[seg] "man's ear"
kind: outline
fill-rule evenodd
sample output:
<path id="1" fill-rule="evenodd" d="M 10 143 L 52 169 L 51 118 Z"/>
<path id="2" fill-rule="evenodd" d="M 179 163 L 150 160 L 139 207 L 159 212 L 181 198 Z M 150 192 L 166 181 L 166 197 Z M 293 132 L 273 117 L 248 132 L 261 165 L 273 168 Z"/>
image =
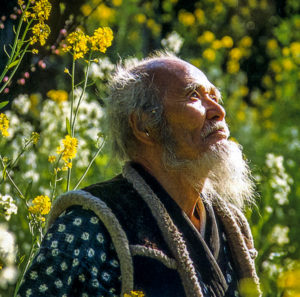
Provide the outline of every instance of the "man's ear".
<path id="1" fill-rule="evenodd" d="M 146 129 L 143 124 L 146 120 L 147 116 L 146 114 L 143 114 L 141 119 L 139 119 L 139 118 L 135 112 L 134 112 L 130 115 L 129 119 L 129 123 L 132 129 L 134 136 L 141 142 L 148 145 L 154 145 L 155 141 L 154 143 L 153 135 L 151 135 L 151 132 Z"/>

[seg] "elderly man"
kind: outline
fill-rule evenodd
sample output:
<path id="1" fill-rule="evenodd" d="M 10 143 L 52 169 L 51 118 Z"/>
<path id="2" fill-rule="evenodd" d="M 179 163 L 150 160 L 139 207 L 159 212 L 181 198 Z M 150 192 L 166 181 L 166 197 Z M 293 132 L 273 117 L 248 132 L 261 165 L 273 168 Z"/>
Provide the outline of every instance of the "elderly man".
<path id="1" fill-rule="evenodd" d="M 119 66 L 109 85 L 108 119 L 115 153 L 126 162 L 122 174 L 111 180 L 93 185 L 81 190 L 67 193 L 58 198 L 51 212 L 48 232 L 38 254 L 26 276 L 19 293 L 20 296 L 121 296 L 132 291 L 141 291 L 148 297 L 200 297 L 243 296 L 246 291 L 252 296 L 260 296 L 259 283 L 255 270 L 253 259 L 256 255 L 250 230 L 241 210 L 246 203 L 251 204 L 253 199 L 253 185 L 250 172 L 238 145 L 228 139 L 229 133 L 225 120 L 225 111 L 220 103 L 221 97 L 217 88 L 211 84 L 202 72 L 190 64 L 172 55 L 161 53 L 144 60 L 129 68 Z"/>

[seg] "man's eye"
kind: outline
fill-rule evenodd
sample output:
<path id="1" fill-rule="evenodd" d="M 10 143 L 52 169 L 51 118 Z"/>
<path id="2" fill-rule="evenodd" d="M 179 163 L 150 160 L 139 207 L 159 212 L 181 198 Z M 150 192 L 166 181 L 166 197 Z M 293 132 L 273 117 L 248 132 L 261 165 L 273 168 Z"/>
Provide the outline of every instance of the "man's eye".
<path id="1" fill-rule="evenodd" d="M 194 91 L 191 95 L 190 97 L 192 100 L 196 100 L 194 99 L 198 100 L 200 97 L 198 92 Z"/>
<path id="2" fill-rule="evenodd" d="M 210 96 L 211 99 L 217 102 L 219 101 L 217 96 L 212 94 Z"/>

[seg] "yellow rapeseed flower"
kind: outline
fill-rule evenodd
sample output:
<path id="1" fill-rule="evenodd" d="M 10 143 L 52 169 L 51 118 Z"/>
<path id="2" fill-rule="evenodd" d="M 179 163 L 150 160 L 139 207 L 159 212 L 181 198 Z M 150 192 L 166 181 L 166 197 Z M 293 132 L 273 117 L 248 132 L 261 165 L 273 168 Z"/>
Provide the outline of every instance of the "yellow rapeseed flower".
<path id="1" fill-rule="evenodd" d="M 74 158 L 75 157 L 77 152 L 78 141 L 76 138 L 69 136 L 71 135 L 66 135 L 64 139 L 62 140 L 63 144 L 63 146 L 59 146 L 57 149 L 57 153 L 60 154 L 62 154 L 62 158 L 65 163 L 68 164 L 70 160 Z"/>
<path id="2" fill-rule="evenodd" d="M 222 43 L 224 47 L 229 48 L 231 48 L 233 45 L 233 39 L 229 36 L 224 36 L 221 40 Z"/>
<path id="3" fill-rule="evenodd" d="M 99 51 L 105 53 L 107 48 L 112 45 L 111 44 L 113 39 L 113 32 L 109 27 L 105 27 L 103 28 L 99 28 L 95 30 L 93 36 L 90 37 L 91 49 L 94 51 Z"/>
<path id="4" fill-rule="evenodd" d="M 300 57 L 300 42 L 292 42 L 290 45 L 290 50 L 293 56 L 296 57 Z"/>
<path id="5" fill-rule="evenodd" d="M 81 58 L 83 58 L 86 53 L 87 53 L 89 49 L 88 46 L 89 36 L 84 34 L 85 33 L 80 30 L 71 33 L 67 36 L 66 41 L 66 45 L 63 49 L 64 52 L 69 52 L 73 53 L 74 57 L 75 60 Z"/>
<path id="6" fill-rule="evenodd" d="M 21 8 L 23 6 L 24 2 L 23 0 L 18 0 L 18 4 Z"/>
<path id="7" fill-rule="evenodd" d="M 45 195 L 40 195 L 36 197 L 35 197 L 32 202 L 34 204 L 28 208 L 30 209 L 28 209 L 30 213 L 38 215 L 45 215 L 49 213 L 50 211 L 51 206 L 51 202 L 49 197 Z"/>
<path id="8" fill-rule="evenodd" d="M 49 35 L 51 30 L 50 31 L 50 27 L 46 24 L 42 22 L 40 24 L 40 22 L 38 23 L 32 27 L 32 31 L 33 35 L 30 39 L 30 44 L 34 44 L 39 41 L 42 47 L 45 43 L 45 42 Z"/>
<path id="9" fill-rule="evenodd" d="M 267 44 L 267 48 L 270 50 L 274 50 L 278 48 L 278 44 L 276 40 L 275 39 L 272 39 L 268 40 Z"/>
<path id="10" fill-rule="evenodd" d="M 196 17 L 196 18 L 200 24 L 205 24 L 206 20 L 204 11 L 202 9 L 198 8 L 194 11 L 194 13 Z"/>
<path id="11" fill-rule="evenodd" d="M 143 297 L 145 296 L 143 292 L 141 291 L 131 291 L 130 294 L 125 293 L 124 296 L 125 297 Z"/>
<path id="12" fill-rule="evenodd" d="M 140 24 L 145 23 L 147 19 L 145 15 L 145 14 L 140 13 L 136 15 L 135 18 L 136 22 Z"/>
<path id="13" fill-rule="evenodd" d="M 220 40 L 217 40 L 213 41 L 213 42 L 211 46 L 213 49 L 217 50 L 223 47 L 223 45 L 221 41 Z"/>
<path id="14" fill-rule="evenodd" d="M 48 19 L 51 11 L 51 5 L 48 0 L 39 0 L 41 1 L 36 1 L 35 4 L 32 9 L 33 11 L 33 17 L 38 19 L 40 21 L 38 22 L 43 22 L 43 21 Z"/>
<path id="15" fill-rule="evenodd" d="M 48 158 L 48 162 L 50 163 L 54 163 L 56 160 L 56 156 L 52 155 L 51 154 Z"/>
<path id="16" fill-rule="evenodd" d="M 93 9 L 92 8 L 89 4 L 85 4 L 83 5 L 82 5 L 80 9 L 84 16 L 89 16 L 91 13 Z"/>
<path id="17" fill-rule="evenodd" d="M 112 0 L 113 5 L 116 6 L 120 6 L 122 4 L 122 0 Z"/>
<path id="18" fill-rule="evenodd" d="M 202 35 L 198 37 L 198 40 L 197 38 L 198 43 L 202 44 L 203 43 L 210 43 L 214 41 L 215 37 L 214 33 L 210 31 L 205 31 Z"/>
<path id="19" fill-rule="evenodd" d="M 238 48 L 234 48 L 230 50 L 229 55 L 231 59 L 238 61 L 242 56 L 243 55 L 241 50 Z"/>
<path id="20" fill-rule="evenodd" d="M 282 60 L 282 64 L 284 69 L 288 71 L 292 70 L 294 67 L 294 65 L 292 61 L 290 60 L 292 59 L 286 58 Z"/>
<path id="21" fill-rule="evenodd" d="M 216 53 L 213 49 L 209 48 L 207 49 L 203 52 L 203 57 L 209 61 L 212 62 L 214 61 L 216 57 Z"/>
<path id="22" fill-rule="evenodd" d="M 40 135 L 36 132 L 32 132 L 31 137 L 31 138 L 33 144 L 37 144 L 38 140 L 39 142 Z"/>
<path id="23" fill-rule="evenodd" d="M 52 90 L 54 89 L 47 91 L 47 96 L 54 101 L 59 104 L 68 100 L 68 93 L 66 91 L 62 90 Z"/>
<path id="24" fill-rule="evenodd" d="M 252 42 L 253 42 L 251 37 L 250 36 L 246 36 L 242 38 L 239 43 L 241 47 L 247 47 L 245 48 L 250 47 L 252 46 Z"/>
<path id="25" fill-rule="evenodd" d="M 195 16 L 190 12 L 184 11 L 180 11 L 178 17 L 179 22 L 183 24 L 185 26 L 192 26 L 195 22 Z"/>
<path id="26" fill-rule="evenodd" d="M 238 62 L 233 60 L 229 60 L 227 64 L 227 71 L 231 74 L 237 73 L 239 71 L 240 67 L 239 63 Z"/>
<path id="27" fill-rule="evenodd" d="M 1 132 L 3 137 L 5 137 L 9 136 L 9 134 L 7 130 L 8 130 L 9 126 L 9 121 L 7 117 L 4 113 L 0 113 L 0 132 Z"/>

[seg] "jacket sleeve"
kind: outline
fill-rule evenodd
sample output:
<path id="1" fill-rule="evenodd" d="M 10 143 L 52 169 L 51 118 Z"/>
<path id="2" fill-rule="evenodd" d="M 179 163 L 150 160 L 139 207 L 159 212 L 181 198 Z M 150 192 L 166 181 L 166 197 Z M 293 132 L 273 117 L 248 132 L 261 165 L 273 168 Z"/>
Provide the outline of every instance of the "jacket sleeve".
<path id="1" fill-rule="evenodd" d="M 18 295 L 20 297 L 35 296 L 33 297 L 46 296 L 106 296 L 111 297 L 120 295 L 121 286 L 119 261 L 109 234 L 103 224 L 95 214 L 90 210 L 83 209 L 81 206 L 73 206 L 65 211 L 52 225 L 45 236 L 40 249 L 31 266 L 25 275 L 24 281 L 19 290 Z"/>

